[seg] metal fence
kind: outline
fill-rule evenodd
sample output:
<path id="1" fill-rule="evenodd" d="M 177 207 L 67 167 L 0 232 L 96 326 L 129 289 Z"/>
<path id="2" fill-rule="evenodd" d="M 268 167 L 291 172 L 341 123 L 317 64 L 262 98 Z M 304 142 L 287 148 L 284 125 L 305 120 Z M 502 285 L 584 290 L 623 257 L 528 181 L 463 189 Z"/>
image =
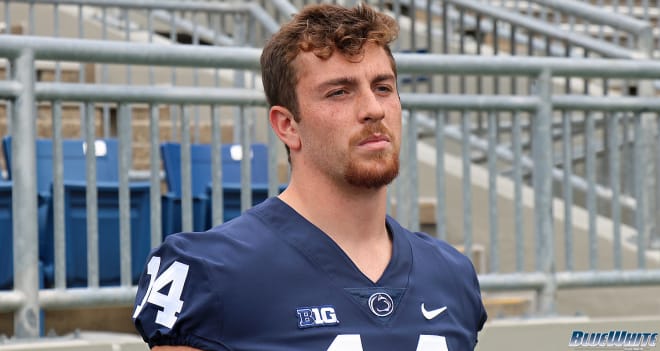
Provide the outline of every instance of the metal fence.
<path id="1" fill-rule="evenodd" d="M 267 38 L 279 28 L 279 24 L 261 6 L 251 2 L 157 1 L 69 0 L 24 0 L 13 1 L 5 0 L 0 10 L 5 26 L 4 34 L 10 33 L 59 38 L 71 38 L 148 43 L 171 43 L 206 46 L 261 47 Z M 71 63 L 52 61 L 54 68 L 53 82 L 67 81 L 65 74 L 74 70 L 78 72 L 75 79 L 82 83 L 90 81 L 112 84 L 128 84 L 147 81 L 151 84 L 161 84 L 195 86 L 212 86 L 229 85 L 241 88 L 254 83 L 254 73 L 247 76 L 232 72 L 218 72 L 216 67 L 208 67 L 205 73 L 196 67 L 161 67 L 155 70 L 150 67 L 134 67 L 130 65 L 89 64 L 83 63 L 71 67 Z M 192 112 L 192 137 L 195 142 L 205 141 L 200 130 L 210 118 L 210 111 L 205 114 L 194 108 Z M 114 107 L 108 104 L 99 105 L 103 115 L 102 128 L 105 138 L 112 136 Z M 169 111 L 171 118 L 171 140 L 181 139 L 176 122 L 183 111 L 173 108 Z M 145 173 L 138 170 L 131 175 L 146 177 Z M 85 115 L 85 104 L 80 106 L 81 116 Z M 84 130 L 85 119 L 81 117 L 80 124 Z M 236 110 L 236 122 L 240 118 Z M 208 70 L 216 70 L 210 74 Z"/>
<path id="2" fill-rule="evenodd" d="M 450 54 L 546 56 L 629 58 L 639 56 L 652 57 L 655 49 L 652 23 L 648 16 L 638 18 L 613 12 L 596 5 L 566 1 L 551 1 L 539 0 L 523 2 L 456 0 L 400 0 L 392 1 L 372 0 L 371 4 L 395 17 L 402 28 L 401 36 L 395 44 L 395 51 L 420 52 Z M 240 2 L 218 1 L 143 1 L 139 2 L 100 0 L 23 0 L 13 1 L 5 0 L 1 11 L 7 26 L 18 26 L 17 30 L 29 35 L 148 42 L 170 42 L 197 45 L 240 46 L 261 47 L 272 32 L 302 6 L 323 1 L 316 0 Z M 130 82 L 131 73 L 120 75 L 109 73 L 106 66 L 102 66 L 101 78 L 103 82 L 117 81 L 118 77 Z M 444 83 L 427 88 L 435 92 L 446 92 L 449 87 Z M 170 82 L 176 83 L 178 77 L 172 72 Z M 578 89 L 577 85 L 566 84 L 566 88 Z M 357 1 L 342 1 L 349 5 Z"/>
<path id="3" fill-rule="evenodd" d="M 556 289 L 580 287 L 660 284 L 659 260 L 648 251 L 649 243 L 656 239 L 655 208 L 657 200 L 657 122 L 660 103 L 649 94 L 631 97 L 612 90 L 608 96 L 592 96 L 552 92 L 559 79 L 572 78 L 633 79 L 642 89 L 660 76 L 660 63 L 649 60 L 620 60 L 565 58 L 493 57 L 402 54 L 395 54 L 400 75 L 424 75 L 433 78 L 449 74 L 481 75 L 494 79 L 525 78 L 531 81 L 531 90 L 494 94 L 452 94 L 401 92 L 401 100 L 406 111 L 402 173 L 391 192 L 398 219 L 411 228 L 419 226 L 418 197 L 422 173 L 417 159 L 429 147 L 435 151 L 432 173 L 438 235 L 465 247 L 468 256 L 475 241 L 488 247 L 488 273 L 479 276 L 484 291 L 529 289 L 539 292 L 539 314 L 553 313 Z M 93 126 L 100 116 L 90 112 L 97 105 L 114 102 L 123 112 L 138 104 L 148 104 L 150 161 L 152 244 L 160 243 L 160 168 L 158 156 L 159 134 L 156 130 L 161 106 L 184 109 L 206 106 L 212 111 L 212 145 L 221 145 L 219 125 L 221 105 L 234 107 L 242 112 L 239 127 L 244 149 L 252 141 L 245 128 L 252 117 L 246 110 L 263 108 L 266 102 L 260 90 L 221 87 L 169 86 L 130 84 L 37 82 L 34 63 L 43 60 L 149 66 L 212 68 L 257 71 L 259 49 L 131 43 L 0 35 L 0 57 L 6 58 L 12 74 L 0 83 L 0 96 L 11 109 L 14 169 L 14 290 L 0 292 L 0 310 L 15 312 L 15 334 L 20 337 L 39 335 L 38 309 L 132 304 L 136 289 L 130 284 L 130 236 L 128 191 L 132 136 L 130 114 L 120 114 L 120 210 L 123 214 L 120 236 L 122 248 L 121 286 L 99 288 L 96 215 L 94 206 L 88 206 L 88 288 L 66 288 L 63 269 L 65 257 L 62 225 L 56 225 L 56 280 L 54 289 L 39 289 L 35 151 L 35 103 L 51 105 L 54 145 L 62 142 L 58 104 L 73 102 L 86 105 L 86 128 L 80 133 L 90 146 L 100 134 Z M 574 146 L 584 144 L 586 178 L 571 170 Z M 54 198 L 56 221 L 62 221 L 62 174 L 55 169 Z M 473 214 L 477 207 L 488 208 L 488 232 L 475 232 L 473 225 L 478 219 Z M 94 162 L 87 168 L 88 203 L 95 203 Z M 180 114 L 183 150 L 190 146 L 188 113 Z M 214 202 L 221 201 L 219 165 L 214 163 Z M 503 208 L 502 184 L 511 184 L 511 210 Z M 564 228 L 557 228 L 556 194 L 564 205 Z M 242 174 L 244 209 L 249 205 L 249 171 Z M 268 133 L 271 167 L 277 160 L 278 142 Z M 485 175 L 486 202 L 475 199 L 480 176 Z M 600 187 L 595 180 L 597 168 L 603 170 L 611 187 Z M 607 227 L 602 226 L 603 217 L 599 211 L 605 203 L 611 212 Z M 583 224 L 570 219 L 582 206 L 587 209 Z M 183 198 L 183 217 L 190 217 L 190 192 Z M 512 213 L 513 223 L 508 228 L 501 222 L 503 213 Z M 619 191 L 619 184 L 631 184 L 629 196 Z M 599 241 L 602 235 L 612 236 L 605 250 Z M 596 134 L 610 150 L 606 153 L 598 148 Z M 586 236 L 577 237 L 576 228 L 586 224 Z M 577 188 L 584 197 L 584 205 L 573 199 Z M 182 168 L 184 175 L 190 164 L 183 152 Z M 184 189 L 190 189 L 190 174 L 183 177 Z M 56 146 L 54 167 L 62 167 Z M 449 184 L 451 176 L 459 180 L 458 190 Z M 276 193 L 277 179 L 271 179 L 271 194 Z M 434 132 L 419 140 L 418 136 L 429 128 Z M 486 131 L 484 140 L 474 131 L 480 128 Z M 479 157 L 486 159 L 482 166 L 472 162 Z M 504 123 L 511 123 L 504 134 L 499 128 Z M 603 262 L 608 253 L 612 252 L 612 262 Z M 604 135 L 594 126 L 606 125 Z M 625 212 L 632 216 L 628 222 L 621 216 Z M 573 130 L 584 127 L 584 133 L 574 134 Z M 632 161 L 630 168 L 617 166 Z M 608 167 L 598 168 L 606 160 Z"/>
<path id="4" fill-rule="evenodd" d="M 631 51 L 640 51 L 648 54 L 655 49 L 649 6 L 634 6 L 629 1 L 626 12 L 613 5 L 604 9 L 603 1 L 585 1 L 581 2 L 536 0 L 526 1 L 507 1 L 501 0 L 481 1 L 459 0 L 399 0 L 393 1 L 373 0 L 367 2 L 394 16 L 406 31 L 401 44 L 402 49 L 414 51 L 424 50 L 428 52 L 472 54 L 491 54 L 506 53 L 516 55 L 561 56 L 583 56 L 628 57 Z M 296 0 L 291 2 L 299 8 L 310 3 L 327 2 L 322 0 Z M 270 2 L 262 0 L 261 5 L 267 8 Z M 331 1 L 351 4 L 357 2 L 356 1 Z M 275 9 L 270 11 L 281 15 L 275 18 L 284 17 Z"/>
<path id="5" fill-rule="evenodd" d="M 371 2 L 396 18 L 403 28 L 396 50 L 426 54 L 397 54 L 407 139 L 421 141 L 405 143 L 402 175 L 390 191 L 398 218 L 413 230 L 420 227 L 417 197 L 435 198 L 435 234 L 464 246 L 468 256 L 474 243 L 487 246 L 487 274 L 480 277 L 485 290 L 528 289 L 540 291 L 540 312 L 551 313 L 555 289 L 568 287 L 657 283 L 656 258 L 647 248 L 658 244 L 656 210 L 658 202 L 657 111 L 652 81 L 658 78 L 652 60 L 608 61 L 597 57 L 628 58 L 651 57 L 652 35 L 648 15 L 641 20 L 613 15 L 595 6 L 558 1 L 510 2 L 432 1 Z M 67 135 L 62 126 L 63 104 L 79 104 L 79 138 L 119 136 L 123 146 L 124 184 L 138 177 L 152 181 L 151 210 L 152 245 L 160 242 L 160 182 L 158 121 L 166 109 L 171 123 L 168 140 L 181 140 L 185 151 L 191 141 L 221 143 L 220 121 L 233 115 L 234 139 L 246 145 L 258 136 L 252 131 L 264 106 L 255 73 L 257 53 L 234 46 L 260 46 L 268 35 L 297 8 L 287 1 L 264 1 L 246 4 L 190 1 L 185 3 L 155 2 L 5 0 L 4 23 L 16 23 L 15 17 L 28 18 L 23 33 L 59 37 L 103 39 L 96 42 L 20 40 L 7 36 L 6 57 L 13 59 L 24 47 L 32 51 L 36 68 L 50 63 L 55 69 L 54 83 L 42 82 L 37 71 L 30 76 L 37 82 L 26 96 L 47 107 L 51 124 L 55 146 Z M 130 257 L 122 259 L 122 288 L 98 288 L 98 270 L 90 264 L 89 285 L 93 289 L 65 289 L 61 179 L 55 179 L 56 261 L 55 288 L 33 294 L 1 293 L 0 309 L 18 309 L 17 323 L 24 326 L 36 302 L 43 308 L 129 303 L 134 294 L 129 282 Z M 9 77 L 2 86 L 10 133 L 22 139 L 26 129 L 14 125 L 28 108 L 20 103 L 18 79 L 30 77 L 29 69 L 19 72 L 19 60 L 6 66 Z M 147 104 L 150 159 L 142 168 L 131 165 L 135 133 L 131 125 L 133 107 Z M 213 223 L 220 223 L 222 215 L 220 179 L 214 179 Z M 184 184 L 183 228 L 190 231 L 192 209 L 189 186 Z M 432 183 L 424 183 L 425 171 L 414 160 L 431 149 Z M 59 83 L 70 61 L 78 72 L 78 84 Z M 150 43 L 190 43 L 193 47 L 122 44 L 107 40 Z M 480 200 L 488 204 L 487 228 L 478 227 Z M 18 272 L 17 291 L 32 283 L 33 276 Z M 511 179 L 510 200 L 503 200 L 501 179 Z M 479 199 L 477 181 L 485 172 L 486 196 Z M 96 210 L 89 208 L 90 234 L 94 243 Z M 33 334 L 33 325 L 16 329 L 17 336 Z M 271 153 L 269 174 L 276 174 L 277 155 Z M 565 56 L 564 60 L 522 57 L 518 55 Z M 262 133 L 273 151 L 278 148 L 272 134 Z M 227 46 L 222 53 L 207 49 L 208 45 Z M 131 233 L 125 222 L 121 235 L 125 242 Z M 124 189 L 121 202 L 125 214 L 129 206 Z M 242 192 L 244 208 L 250 203 L 247 188 Z M 512 222 L 505 224 L 501 217 L 510 210 Z M 452 172 L 454 156 L 459 160 L 456 176 Z M 553 207 L 554 198 L 571 206 Z M 269 191 L 274 194 L 278 185 L 273 178 Z M 183 182 L 190 185 L 190 175 L 183 171 Z M 88 74 L 88 67 L 96 67 L 97 77 Z M 533 201 L 524 194 L 534 188 Z M 92 249 L 89 262 L 99 260 Z M 29 251 L 21 259 L 33 262 Z M 537 122 L 540 113 L 550 118 Z M 32 216 L 22 212 L 21 222 Z M 297 1 L 296 6 L 317 1 Z M 32 229 L 21 224 L 21 232 Z M 183 157 L 184 170 L 190 161 Z M 487 59 L 502 54 L 513 56 Z M 450 183 L 453 175 L 461 182 Z M 610 241 L 603 248 L 602 237 Z M 30 154 L 35 150 L 19 149 Z"/>

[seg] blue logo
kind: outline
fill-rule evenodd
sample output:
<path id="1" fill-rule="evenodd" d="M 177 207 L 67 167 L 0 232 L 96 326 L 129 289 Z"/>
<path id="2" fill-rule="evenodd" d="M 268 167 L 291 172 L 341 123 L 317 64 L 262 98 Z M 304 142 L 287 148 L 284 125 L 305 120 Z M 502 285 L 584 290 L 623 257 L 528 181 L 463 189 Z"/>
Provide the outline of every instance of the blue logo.
<path id="1" fill-rule="evenodd" d="M 297 309 L 296 311 L 298 318 L 298 328 L 304 328 L 317 327 L 335 325 L 340 324 L 333 306 L 325 305 L 327 306 L 307 307 L 302 307 Z"/>
<path id="2" fill-rule="evenodd" d="M 387 293 L 379 292 L 371 295 L 368 300 L 368 304 L 371 310 L 376 316 L 383 317 L 390 315 L 394 309 L 394 303 L 392 298 Z"/>
<path id="3" fill-rule="evenodd" d="M 658 332 L 632 332 L 620 330 L 605 332 L 587 332 L 578 330 L 574 330 L 569 341 L 568 347 L 585 347 L 620 348 L 640 350 L 649 347 L 655 347 L 657 342 L 658 336 Z"/>

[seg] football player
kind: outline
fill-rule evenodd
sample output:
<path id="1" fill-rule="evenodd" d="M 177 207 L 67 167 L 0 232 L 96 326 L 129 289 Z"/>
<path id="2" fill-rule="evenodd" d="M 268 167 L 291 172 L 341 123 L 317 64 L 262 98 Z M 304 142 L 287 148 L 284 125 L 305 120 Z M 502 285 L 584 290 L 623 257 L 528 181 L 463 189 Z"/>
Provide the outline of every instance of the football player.
<path id="1" fill-rule="evenodd" d="M 270 107 L 269 118 L 273 130 L 286 146 L 292 171 L 286 191 L 246 211 L 243 215 L 203 233 L 181 233 L 169 236 L 150 256 L 139 285 L 133 317 L 137 329 L 153 350 L 205 350 L 406 351 L 473 350 L 477 342 L 477 336 L 486 319 L 475 268 L 465 256 L 446 243 L 422 233 L 411 233 L 386 214 L 387 186 L 398 174 L 402 119 L 395 62 L 389 47 L 399 32 L 396 21 L 364 4 L 351 8 L 325 4 L 306 7 L 268 41 L 261 58 L 263 84 Z"/>

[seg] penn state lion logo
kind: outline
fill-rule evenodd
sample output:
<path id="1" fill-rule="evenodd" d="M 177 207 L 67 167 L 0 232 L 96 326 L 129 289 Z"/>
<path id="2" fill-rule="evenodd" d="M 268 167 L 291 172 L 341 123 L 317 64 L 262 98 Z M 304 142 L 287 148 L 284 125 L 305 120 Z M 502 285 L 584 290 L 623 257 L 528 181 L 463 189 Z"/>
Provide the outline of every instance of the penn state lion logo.
<path id="1" fill-rule="evenodd" d="M 394 305 L 393 300 L 387 293 L 379 292 L 371 295 L 368 301 L 369 308 L 376 316 L 383 317 L 390 315 L 394 309 Z"/>

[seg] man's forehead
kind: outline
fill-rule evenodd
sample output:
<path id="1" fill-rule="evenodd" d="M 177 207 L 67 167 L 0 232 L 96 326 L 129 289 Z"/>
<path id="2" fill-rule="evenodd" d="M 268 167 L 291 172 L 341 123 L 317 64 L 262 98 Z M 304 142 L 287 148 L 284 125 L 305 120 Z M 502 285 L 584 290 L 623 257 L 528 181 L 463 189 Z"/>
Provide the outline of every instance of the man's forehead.
<path id="1" fill-rule="evenodd" d="M 358 58 L 348 57 L 336 51 L 327 59 L 320 58 L 312 52 L 301 52 L 296 58 L 293 63 L 296 70 L 298 80 L 303 78 L 318 81 L 322 81 L 335 79 L 339 77 L 349 77 L 352 69 L 359 68 L 362 74 L 367 73 L 371 78 L 382 77 L 386 75 L 395 76 L 392 68 L 390 59 L 384 48 L 374 45 L 369 45 L 369 47 L 365 46 L 364 55 Z M 329 66 L 336 66 L 332 68 L 343 68 L 346 70 L 331 70 Z"/>

